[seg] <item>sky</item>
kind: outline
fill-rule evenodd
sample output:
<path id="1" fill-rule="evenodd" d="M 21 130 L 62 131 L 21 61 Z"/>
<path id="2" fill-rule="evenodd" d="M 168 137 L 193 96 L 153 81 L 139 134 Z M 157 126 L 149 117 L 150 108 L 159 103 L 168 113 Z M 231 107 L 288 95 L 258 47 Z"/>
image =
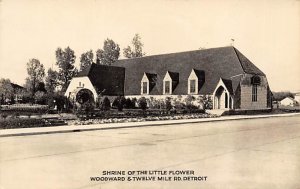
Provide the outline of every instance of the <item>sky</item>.
<path id="1" fill-rule="evenodd" d="M 135 33 L 139 33 L 144 44 L 144 51 L 149 55 L 195 50 L 200 48 L 212 48 L 232 45 L 231 39 L 234 39 L 234 46 L 240 51 L 267 75 L 268 81 L 272 91 L 285 91 L 300 92 L 300 0 L 169 0 L 52 0 L 0 0 L 0 78 L 8 78 L 13 82 L 23 85 L 27 76 L 26 63 L 32 58 L 37 58 L 47 69 L 51 67 L 55 68 L 55 50 L 59 47 L 64 48 L 68 46 L 75 51 L 77 67 L 79 64 L 79 58 L 82 53 L 91 50 L 95 51 L 103 46 L 103 41 L 107 38 L 112 39 L 119 44 L 121 49 L 129 45 Z"/>

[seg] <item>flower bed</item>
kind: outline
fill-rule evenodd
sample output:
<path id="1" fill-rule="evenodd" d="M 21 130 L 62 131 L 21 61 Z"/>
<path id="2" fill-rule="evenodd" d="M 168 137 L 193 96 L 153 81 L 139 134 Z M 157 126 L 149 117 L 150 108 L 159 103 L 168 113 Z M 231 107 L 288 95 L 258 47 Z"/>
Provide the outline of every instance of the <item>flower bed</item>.
<path id="1" fill-rule="evenodd" d="M 183 115 L 175 115 L 157 116 L 153 116 L 129 118 L 108 118 L 98 119 L 78 120 L 72 120 L 68 121 L 68 125 L 86 125 L 95 124 L 112 123 L 116 123 L 135 122 L 152 121 L 171 120 L 191 119 L 206 118 L 210 118 L 217 117 L 219 116 L 208 114 L 187 114 Z"/>

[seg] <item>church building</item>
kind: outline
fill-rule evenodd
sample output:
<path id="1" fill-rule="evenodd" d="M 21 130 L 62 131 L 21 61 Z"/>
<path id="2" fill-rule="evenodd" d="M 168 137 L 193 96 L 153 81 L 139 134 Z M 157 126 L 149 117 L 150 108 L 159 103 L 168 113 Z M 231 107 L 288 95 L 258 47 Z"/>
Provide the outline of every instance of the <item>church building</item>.
<path id="1" fill-rule="evenodd" d="M 93 64 L 84 70 L 78 73 L 78 75 L 72 79 L 65 95 L 72 98 L 76 98 L 76 94 L 82 90 L 88 91 L 92 98 L 96 100 L 99 95 L 104 96 L 123 96 L 131 98 L 139 98 L 142 96 L 149 98 L 165 99 L 167 97 L 185 97 L 190 95 L 196 97 L 203 96 L 207 96 L 211 97 L 213 104 L 213 109 L 219 109 L 258 110 L 271 109 L 271 94 L 266 75 L 238 50 L 231 46 L 229 47 L 224 47 L 158 55 L 148 56 L 137 58 L 119 60 L 112 66 L 108 66 Z"/>

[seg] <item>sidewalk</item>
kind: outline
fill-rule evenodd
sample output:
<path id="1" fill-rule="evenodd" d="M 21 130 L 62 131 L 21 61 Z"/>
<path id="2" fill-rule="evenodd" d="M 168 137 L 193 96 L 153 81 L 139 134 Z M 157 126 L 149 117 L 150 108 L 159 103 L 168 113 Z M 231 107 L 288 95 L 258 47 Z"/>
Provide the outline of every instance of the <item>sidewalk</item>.
<path id="1" fill-rule="evenodd" d="M 230 120 L 253 119 L 261 118 L 280 117 L 284 117 L 300 115 L 300 113 L 288 113 L 284 114 L 262 115 L 244 115 L 226 116 L 215 118 L 209 118 L 191 119 L 175 120 L 153 121 L 138 122 L 116 123 L 97 124 L 91 125 L 72 125 L 64 126 L 46 127 L 30 128 L 10 129 L 6 129 L 0 130 L 0 137 L 21 136 L 30 135 L 47 134 L 58 133 L 79 132 L 83 131 L 102 130 L 108 129 L 127 128 L 133 127 L 150 126 L 172 125 L 176 124 L 199 123 L 203 122 L 226 121 Z"/>

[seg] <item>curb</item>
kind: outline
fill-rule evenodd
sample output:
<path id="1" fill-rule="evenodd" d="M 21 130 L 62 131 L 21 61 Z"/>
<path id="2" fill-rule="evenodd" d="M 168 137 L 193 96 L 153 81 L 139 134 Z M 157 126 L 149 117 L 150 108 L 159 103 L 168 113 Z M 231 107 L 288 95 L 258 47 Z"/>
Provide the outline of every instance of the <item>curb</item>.
<path id="1" fill-rule="evenodd" d="M 242 120 L 249 119 L 257 119 L 277 117 L 288 117 L 300 115 L 300 113 L 287 113 L 285 114 L 262 115 L 246 116 L 237 117 L 233 116 L 227 116 L 216 118 L 210 118 L 190 119 L 174 120 L 154 121 L 138 122 L 120 123 L 116 123 L 115 122 L 116 126 L 106 126 L 112 124 L 101 124 L 87 125 L 73 126 L 75 125 L 67 126 L 46 127 L 34 128 L 24 128 L 25 131 L 18 132 L 19 129 L 7 129 L 2 130 L 3 134 L 2 135 L 0 129 L 0 138 L 3 137 L 24 136 L 31 135 L 54 134 L 57 133 L 62 133 L 81 132 L 86 131 L 105 130 L 114 129 L 133 128 L 140 127 L 159 126 L 166 125 L 164 126 L 178 125 L 182 125 L 192 123 L 194 123 L 226 121 Z M 87 127 L 85 128 L 75 128 L 77 127 Z M 98 125 L 105 125 L 101 126 Z"/>

